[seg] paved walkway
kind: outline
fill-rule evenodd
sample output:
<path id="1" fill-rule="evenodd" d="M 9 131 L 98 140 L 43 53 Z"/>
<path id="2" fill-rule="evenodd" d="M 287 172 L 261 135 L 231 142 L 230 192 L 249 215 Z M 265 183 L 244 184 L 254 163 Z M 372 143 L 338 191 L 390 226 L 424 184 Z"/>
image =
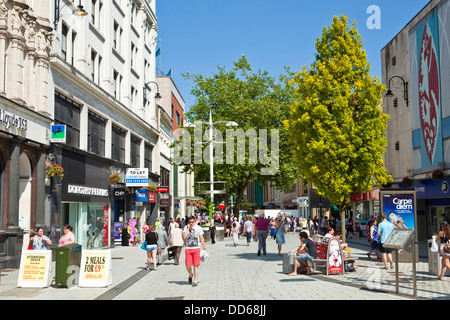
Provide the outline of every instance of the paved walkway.
<path id="1" fill-rule="evenodd" d="M 151 300 L 155 299 L 212 300 L 299 300 L 303 299 L 326 300 L 342 299 L 361 300 L 391 300 L 412 298 L 412 263 L 400 263 L 400 294 L 395 294 L 395 272 L 381 269 L 382 264 L 380 260 L 373 259 L 369 260 L 366 254 L 369 250 L 367 238 L 349 239 L 352 256 L 357 257 L 356 272 L 327 276 L 321 271 L 310 276 L 302 275 L 290 277 L 282 272 L 282 257 L 278 256 L 275 241 L 268 238 L 268 255 L 257 256 L 257 243 L 253 242 L 248 247 L 241 236 L 239 247 L 233 247 L 230 237 L 213 245 L 207 242 L 207 250 L 212 257 L 200 266 L 199 287 L 193 287 L 187 283 L 187 272 L 184 266 L 184 250 L 181 255 L 180 265 L 174 266 L 173 260 L 164 262 L 156 271 L 145 271 L 146 254 L 138 247 L 116 247 L 112 249 L 112 285 L 106 288 L 80 288 L 76 286 L 68 289 L 58 289 L 52 286 L 44 289 L 31 289 L 17 288 L 18 270 L 2 270 L 0 289 L 0 299 L 64 300 Z M 440 281 L 435 276 L 428 273 L 428 259 L 417 264 L 417 299 L 450 299 L 450 277 Z M 298 235 L 288 234 L 282 252 L 293 250 L 299 246 Z"/>

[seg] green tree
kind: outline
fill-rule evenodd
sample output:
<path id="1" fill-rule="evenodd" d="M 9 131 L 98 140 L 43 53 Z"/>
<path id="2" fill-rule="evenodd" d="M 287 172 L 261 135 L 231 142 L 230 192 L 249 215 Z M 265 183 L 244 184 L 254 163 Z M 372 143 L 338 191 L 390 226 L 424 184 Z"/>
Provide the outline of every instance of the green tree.
<path id="1" fill-rule="evenodd" d="M 226 189 L 229 194 L 237 194 L 235 213 L 236 215 L 243 200 L 244 192 L 249 182 L 259 179 L 261 186 L 270 183 L 277 189 L 290 188 L 298 178 L 291 160 L 292 156 L 288 142 L 288 135 L 283 125 L 282 121 L 289 118 L 289 107 L 293 100 L 294 93 L 292 87 L 288 83 L 294 76 L 286 67 L 286 74 L 276 78 L 269 76 L 268 72 L 259 70 L 255 73 L 244 55 L 228 70 L 223 67 L 218 67 L 218 72 L 212 74 L 209 78 L 203 75 L 187 73 L 184 77 L 195 82 L 191 92 L 197 99 L 185 115 L 187 121 L 195 123 L 202 120 L 202 141 L 206 141 L 206 125 L 211 111 L 217 135 L 214 140 L 222 139 L 227 143 L 221 144 L 214 144 L 214 181 L 226 181 Z M 194 138 L 196 128 L 182 128 L 189 131 L 189 141 L 183 133 L 181 140 L 173 145 L 180 147 L 173 153 L 180 155 L 184 172 L 195 172 L 196 181 L 209 181 L 209 160 L 205 153 L 209 155 L 209 145 L 204 144 L 200 147 Z M 235 128 L 227 128 L 224 123 L 219 122 L 234 121 L 239 125 Z M 266 130 L 267 138 L 263 136 L 261 130 Z M 239 137 L 238 130 L 246 135 Z M 202 155 L 205 161 L 198 161 Z M 244 149 L 240 147 L 245 140 Z M 278 140 L 278 146 L 274 145 Z"/>
<path id="2" fill-rule="evenodd" d="M 341 210 L 341 222 L 345 221 L 345 211 L 346 204 L 352 192 L 368 192 L 376 183 L 383 184 L 393 179 L 385 171 L 382 157 L 387 141 L 384 135 L 387 127 L 388 115 L 384 114 L 380 107 L 384 87 L 377 77 L 371 77 L 369 64 L 355 22 L 350 27 L 347 23 L 347 17 L 334 17 L 331 27 L 324 27 L 321 38 L 317 39 L 315 61 L 308 70 L 306 66 L 295 77 L 290 83 L 295 86 L 296 100 L 291 107 L 291 119 L 284 122 L 290 137 L 290 141 L 295 145 L 292 149 L 297 167 L 301 174 L 316 187 L 319 194 L 327 198 Z"/>

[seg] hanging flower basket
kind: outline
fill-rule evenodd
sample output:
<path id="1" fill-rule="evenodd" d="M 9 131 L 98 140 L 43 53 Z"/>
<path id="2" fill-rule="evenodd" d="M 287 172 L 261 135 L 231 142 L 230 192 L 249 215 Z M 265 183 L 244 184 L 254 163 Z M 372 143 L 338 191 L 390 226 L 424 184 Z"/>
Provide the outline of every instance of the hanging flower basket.
<path id="1" fill-rule="evenodd" d="M 432 172 L 432 178 L 436 180 L 441 180 L 445 178 L 445 175 L 443 170 L 441 169 L 437 169 Z"/>
<path id="2" fill-rule="evenodd" d="M 56 164 L 51 164 L 47 167 L 46 172 L 47 176 L 52 177 L 54 177 L 61 180 L 64 176 L 64 170 L 60 165 Z"/>
<path id="3" fill-rule="evenodd" d="M 121 182 L 121 180 L 120 175 L 116 173 L 117 174 L 113 174 L 109 176 L 109 183 L 112 184 L 117 184 Z"/>
<path id="4" fill-rule="evenodd" d="M 406 186 L 412 186 L 413 182 L 413 179 L 411 177 L 405 176 L 402 181 L 402 184 Z"/>
<path id="5" fill-rule="evenodd" d="M 152 192 L 156 192 L 157 191 L 157 187 L 153 185 L 149 185 L 148 187 L 148 191 Z"/>

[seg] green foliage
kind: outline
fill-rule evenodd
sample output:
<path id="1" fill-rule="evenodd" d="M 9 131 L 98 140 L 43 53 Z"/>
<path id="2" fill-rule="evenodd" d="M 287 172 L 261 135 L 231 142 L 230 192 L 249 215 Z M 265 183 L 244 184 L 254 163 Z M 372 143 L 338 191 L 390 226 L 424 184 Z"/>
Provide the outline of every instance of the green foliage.
<path id="1" fill-rule="evenodd" d="M 286 75 L 282 75 L 277 79 L 270 76 L 267 71 L 253 71 L 245 56 L 236 61 L 230 71 L 218 66 L 218 72 L 208 76 L 187 73 L 184 77 L 195 82 L 191 92 L 196 98 L 195 104 L 191 106 L 185 117 L 191 123 L 198 121 L 209 122 L 210 109 L 212 112 L 214 125 L 218 131 L 222 135 L 223 141 L 227 141 L 225 124 L 217 123 L 219 121 L 235 121 L 239 126 L 233 130 L 240 129 L 244 132 L 254 129 L 257 135 L 258 149 L 262 144 L 258 129 L 266 129 L 269 143 L 272 138 L 272 129 L 278 130 L 279 138 L 279 151 L 276 155 L 271 148 L 270 143 L 267 147 L 268 155 L 278 162 L 278 171 L 273 170 L 270 175 L 262 175 L 261 170 L 271 166 L 261 162 L 258 154 L 257 164 L 250 161 L 249 137 L 245 138 L 246 143 L 245 151 L 237 149 L 237 139 L 233 137 L 234 145 L 234 164 L 229 162 L 227 157 L 228 141 L 226 145 L 214 144 L 214 152 L 217 157 L 214 162 L 214 181 L 227 181 L 226 188 L 229 194 L 233 193 L 237 195 L 236 211 L 242 201 L 244 192 L 249 182 L 253 181 L 259 177 L 259 181 L 263 185 L 271 181 L 276 188 L 289 188 L 295 181 L 298 175 L 291 162 L 292 156 L 290 150 L 292 146 L 288 144 L 288 135 L 283 125 L 282 121 L 289 118 L 289 110 L 294 94 L 293 89 L 287 82 L 295 76 L 286 67 Z M 204 161 L 200 164 L 195 164 L 196 148 L 201 148 L 191 140 L 191 164 L 184 164 L 184 171 L 195 172 L 195 181 L 209 181 L 209 162 Z M 195 128 L 183 128 L 190 132 L 190 136 L 194 137 Z M 208 151 L 209 145 L 205 144 L 201 147 L 203 154 Z M 243 157 L 245 161 L 238 164 L 238 157 Z M 203 134 L 208 126 L 203 124 Z M 217 153 L 223 148 L 223 154 Z"/>
<path id="2" fill-rule="evenodd" d="M 308 70 L 305 66 L 290 83 L 295 87 L 296 98 L 291 107 L 291 119 L 284 121 L 290 140 L 295 145 L 292 149 L 298 169 L 303 176 L 317 188 L 318 193 L 326 197 L 337 206 L 342 209 L 352 192 L 365 192 L 370 190 L 375 183 L 383 184 L 393 179 L 385 171 L 382 157 L 387 141 L 384 135 L 387 127 L 388 115 L 384 114 L 380 108 L 382 95 L 384 88 L 377 77 L 371 77 L 369 64 L 355 22 L 350 28 L 344 15 L 339 18 L 335 16 L 331 27 L 324 27 L 321 38 L 317 39 L 315 61 Z"/>

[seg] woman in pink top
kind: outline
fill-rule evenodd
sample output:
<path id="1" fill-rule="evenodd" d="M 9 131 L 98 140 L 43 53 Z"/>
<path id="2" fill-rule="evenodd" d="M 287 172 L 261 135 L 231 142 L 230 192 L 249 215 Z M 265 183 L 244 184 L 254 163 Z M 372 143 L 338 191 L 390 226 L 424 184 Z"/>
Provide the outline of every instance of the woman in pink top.
<path id="1" fill-rule="evenodd" d="M 67 246 L 67 245 L 75 243 L 75 235 L 70 231 L 73 229 L 69 224 L 65 224 L 67 225 L 64 225 L 63 230 L 64 234 L 62 236 L 59 240 L 59 244 L 58 247 Z"/>

